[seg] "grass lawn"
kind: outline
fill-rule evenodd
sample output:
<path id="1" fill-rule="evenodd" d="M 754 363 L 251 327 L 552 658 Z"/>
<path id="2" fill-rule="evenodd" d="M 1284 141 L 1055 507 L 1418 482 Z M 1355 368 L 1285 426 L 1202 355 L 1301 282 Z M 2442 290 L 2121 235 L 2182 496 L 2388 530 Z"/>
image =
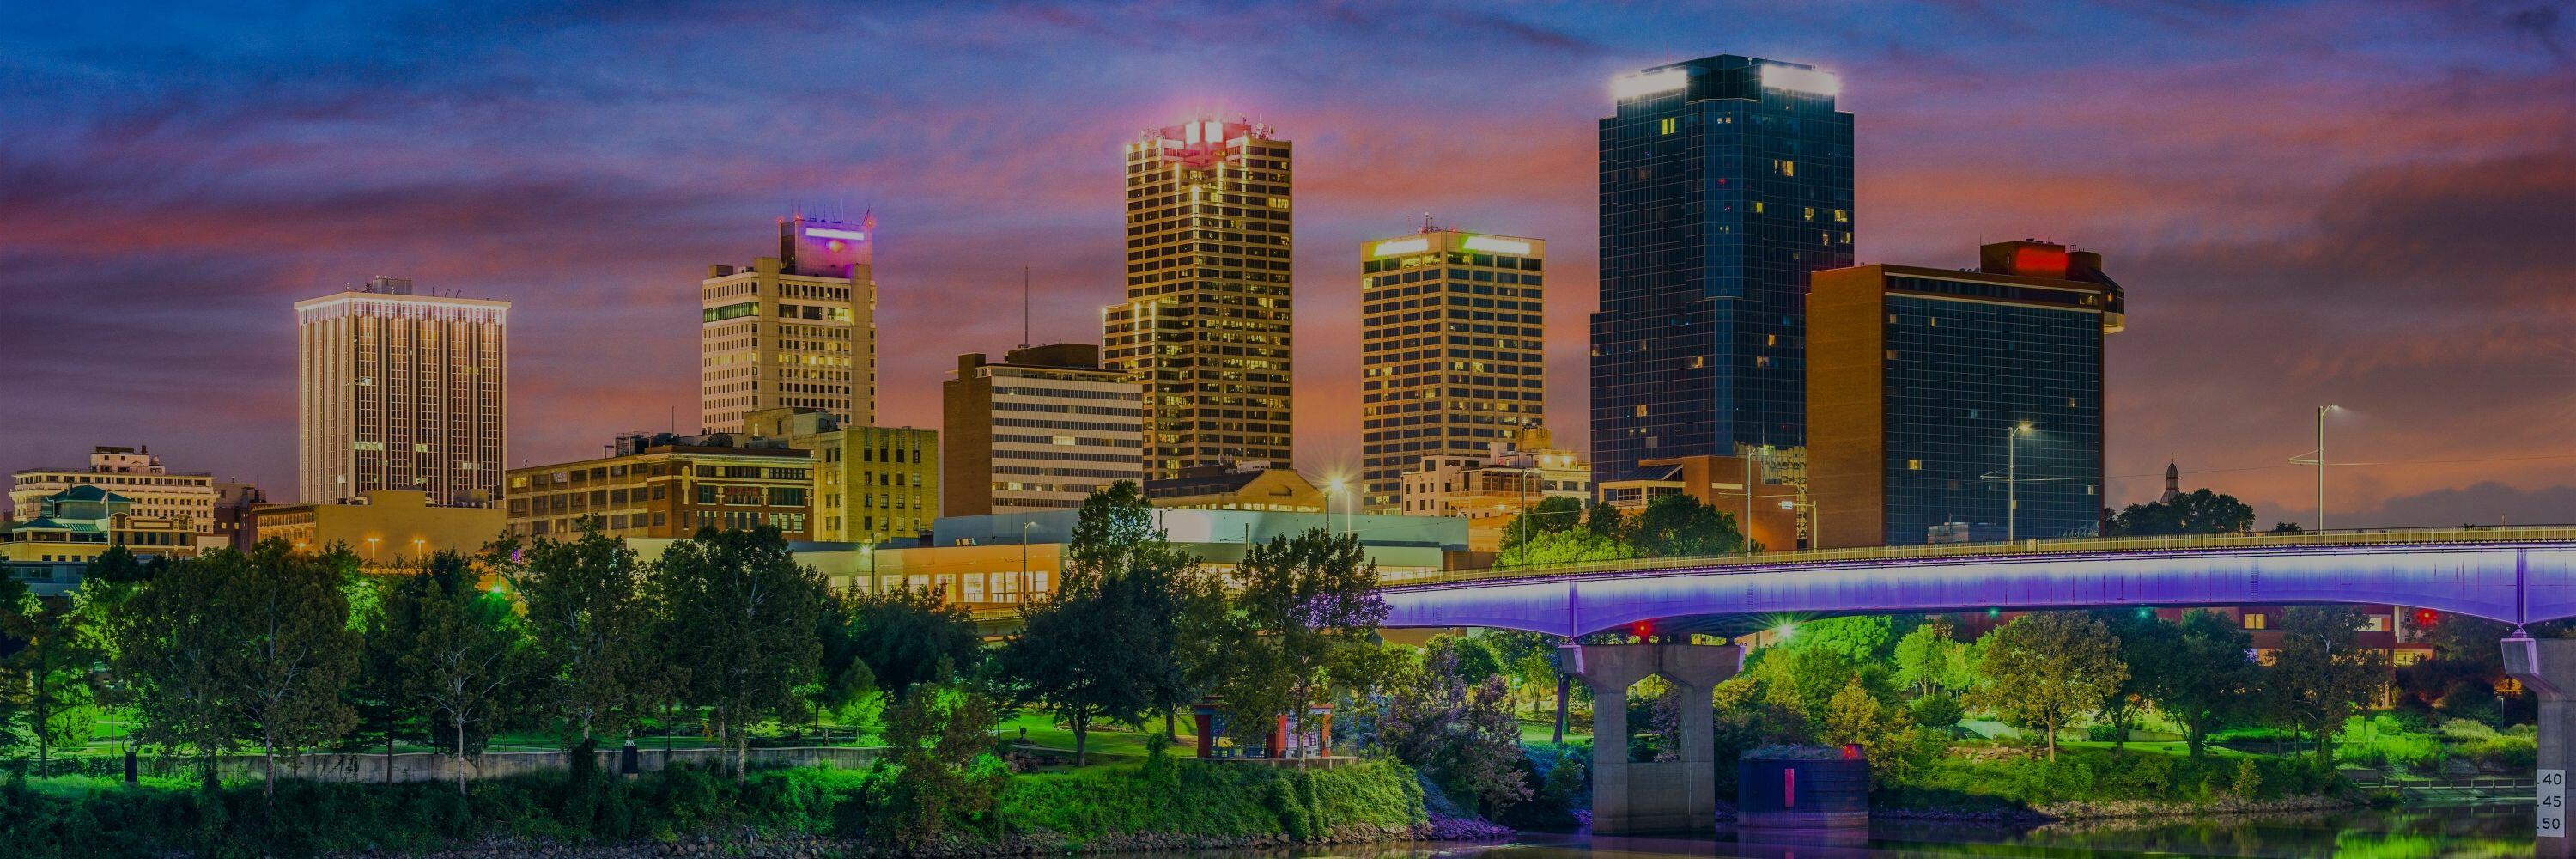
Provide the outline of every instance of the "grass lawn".
<path id="1" fill-rule="evenodd" d="M 2181 741 L 2155 742 L 2131 741 L 2125 744 L 2124 749 L 2135 752 L 2150 752 L 2178 756 L 2187 756 L 2189 752 L 2188 743 Z M 2061 749 L 2081 748 L 2086 749 L 2115 750 L 2114 744 L 2108 741 L 2072 740 L 2060 738 L 2059 745 Z M 2242 757 L 2243 753 L 2211 743 L 2204 746 L 2204 757 Z"/>
<path id="2" fill-rule="evenodd" d="M 1035 711 L 1025 711 L 1010 716 L 1001 722 L 999 730 L 1004 739 L 1070 753 L 1075 746 L 1071 729 L 1058 727 L 1051 715 Z M 1091 755 L 1142 758 L 1147 754 L 1146 737 L 1162 732 L 1161 719 L 1147 720 L 1148 730 L 1140 732 L 1121 727 L 1102 725 L 1094 727 L 1088 734 L 1087 753 Z M 1175 725 L 1180 731 L 1172 755 L 1191 754 L 1197 741 L 1189 721 L 1184 720 Z"/>

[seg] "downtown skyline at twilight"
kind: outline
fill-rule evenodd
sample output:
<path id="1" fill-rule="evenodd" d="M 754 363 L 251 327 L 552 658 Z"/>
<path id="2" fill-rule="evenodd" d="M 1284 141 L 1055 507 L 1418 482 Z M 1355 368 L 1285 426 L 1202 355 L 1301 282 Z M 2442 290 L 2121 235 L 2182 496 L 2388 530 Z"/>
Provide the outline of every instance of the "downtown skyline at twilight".
<path id="1" fill-rule="evenodd" d="M 422 290 L 512 300 L 510 465 L 584 458 L 625 430 L 697 429 L 695 282 L 708 264 L 747 264 L 789 214 L 877 218 L 878 423 L 935 427 L 940 385 L 959 352 L 1000 352 L 1021 341 L 1020 266 L 1031 270 L 1031 341 L 1097 340 L 1100 307 L 1121 298 L 1119 148 L 1142 130 L 1211 111 L 1270 124 L 1298 144 L 1296 465 L 1321 474 L 1358 462 L 1358 289 L 1360 242 L 1408 232 L 1427 211 L 1445 225 L 1551 241 L 1548 425 L 1579 439 L 1596 255 L 1596 121 L 1610 111 L 1609 79 L 1660 63 L 1726 51 L 1807 63 L 1841 76 L 1841 106 L 1856 117 L 1858 261 L 1966 267 L 1977 243 L 2037 236 L 2101 252 L 2129 291 L 2128 330 L 2107 346 L 2106 504 L 2152 500 L 2170 454 L 2194 485 L 2240 495 L 2268 522 L 2312 520 L 2311 472 L 2284 461 L 2309 449 L 2313 406 L 2335 402 L 2334 475 L 2335 525 L 2537 522 L 2576 503 L 2570 327 L 2576 185 L 2576 65 L 2559 5 L 2108 7 L 2070 14 L 1997 4 L 1849 8 L 1832 15 L 1752 6 L 1641 8 L 1612 17 L 1549 6 L 917 7 L 772 15 L 737 6 L 474 21 L 400 10 L 335 17 L 173 15 L 147 34 L 47 11 L 1 38 L 0 291 L 11 298 L 5 469 L 68 464 L 96 444 L 148 444 L 178 469 L 244 477 L 285 500 L 295 470 L 293 303 L 380 275 L 415 278 Z"/>

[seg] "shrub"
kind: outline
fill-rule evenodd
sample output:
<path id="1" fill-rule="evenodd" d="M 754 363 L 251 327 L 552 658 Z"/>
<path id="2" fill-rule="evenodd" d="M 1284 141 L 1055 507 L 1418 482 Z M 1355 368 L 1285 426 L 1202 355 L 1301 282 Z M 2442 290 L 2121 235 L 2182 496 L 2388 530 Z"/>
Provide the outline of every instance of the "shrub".
<path id="1" fill-rule="evenodd" d="M 1288 835 L 1305 841 L 1351 825 L 1406 826 L 1427 820 L 1423 795 L 1412 770 L 1390 761 L 1363 761 L 1335 767 L 1306 770 L 1244 763 L 1181 761 L 1160 774 L 1144 766 L 1121 766 L 1019 776 L 1006 784 L 998 804 L 1000 821 L 1012 832 L 1049 832 L 1080 842 L 1101 836 L 1152 832 L 1212 836 Z"/>

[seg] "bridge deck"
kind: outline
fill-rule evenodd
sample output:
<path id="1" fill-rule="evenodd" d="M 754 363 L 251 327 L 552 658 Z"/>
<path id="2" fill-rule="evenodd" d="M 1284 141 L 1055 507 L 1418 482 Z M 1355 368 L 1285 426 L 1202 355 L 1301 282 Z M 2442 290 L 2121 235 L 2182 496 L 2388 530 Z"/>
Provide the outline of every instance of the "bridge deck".
<path id="1" fill-rule="evenodd" d="M 2243 534 L 2026 540 L 2013 543 L 1984 543 L 1782 551 L 1741 555 L 1638 558 L 1575 564 L 1536 564 L 1389 575 L 1381 579 L 1384 589 L 1447 586 L 1479 582 L 1665 572 L 1714 573 L 1787 565 L 1867 564 L 1912 559 L 1998 560 L 2057 554 L 2118 554 L 2203 550 L 2482 544 L 2576 544 L 2576 526 L 2480 526 L 2427 529 L 2364 529 L 2295 534 Z"/>

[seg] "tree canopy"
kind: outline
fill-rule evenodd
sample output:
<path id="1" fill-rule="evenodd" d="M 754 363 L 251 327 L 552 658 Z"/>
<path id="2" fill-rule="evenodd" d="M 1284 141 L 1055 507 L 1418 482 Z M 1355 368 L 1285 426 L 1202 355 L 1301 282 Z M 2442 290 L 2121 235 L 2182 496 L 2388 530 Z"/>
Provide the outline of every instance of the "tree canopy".
<path id="1" fill-rule="evenodd" d="M 2233 496 L 2217 493 L 2204 488 L 2180 495 L 2170 503 L 2162 501 L 2130 505 L 2108 518 L 2106 536 L 2156 536 L 2245 533 L 2252 530 L 2255 518 L 2253 509 Z"/>
<path id="2" fill-rule="evenodd" d="M 795 689 L 813 680 L 822 654 L 816 628 L 826 586 L 819 572 L 796 563 L 778 529 L 764 526 L 750 531 L 701 529 L 693 539 L 672 544 L 657 563 L 656 590 L 662 602 L 663 636 L 676 663 L 691 666 L 683 697 L 689 703 L 707 708 L 709 725 L 734 752 L 736 780 L 747 777 L 748 728 L 797 704 Z"/>
<path id="3" fill-rule="evenodd" d="M 1971 699 L 2044 731 L 2050 760 L 2056 757 L 2059 730 L 2073 720 L 2096 711 L 2127 680 L 2128 669 L 2118 658 L 2119 643 L 2103 623 L 2075 613 L 2050 612 L 2025 615 L 1989 633 L 1980 643 L 1981 655 L 1978 665 L 1983 683 Z"/>

